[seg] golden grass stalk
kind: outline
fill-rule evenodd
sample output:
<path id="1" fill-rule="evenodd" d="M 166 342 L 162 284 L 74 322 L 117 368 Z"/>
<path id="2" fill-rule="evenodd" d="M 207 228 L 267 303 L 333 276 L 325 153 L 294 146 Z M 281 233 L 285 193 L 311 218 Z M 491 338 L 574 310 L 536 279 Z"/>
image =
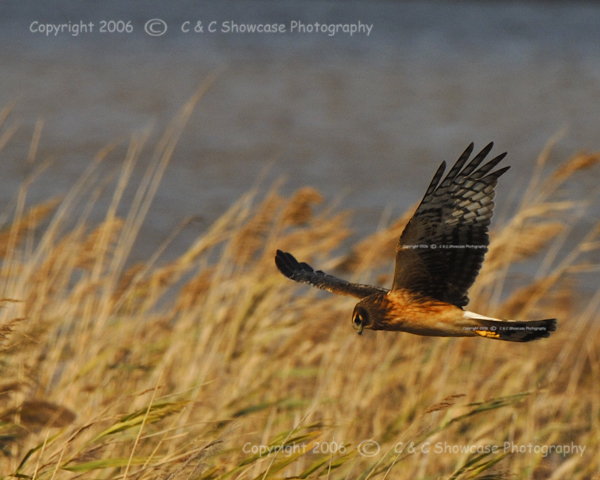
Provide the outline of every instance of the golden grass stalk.
<path id="1" fill-rule="evenodd" d="M 597 316 L 600 300 L 597 278 L 588 292 L 578 292 L 583 268 L 592 278 L 599 273 L 593 255 L 599 244 L 596 229 L 561 256 L 583 201 L 561 197 L 561 185 L 576 180 L 582 168 L 596 168 L 597 155 L 575 156 L 548 175 L 544 162 L 515 214 L 503 225 L 495 227 L 487 262 L 471 294 L 474 310 L 503 312 L 515 318 L 559 317 L 559 330 L 550 339 L 524 345 L 473 339 L 427 338 L 381 331 L 357 337 L 350 326 L 352 300 L 323 294 L 290 282 L 278 273 L 273 262 L 274 249 L 290 250 L 321 268 L 347 270 L 360 281 L 391 274 L 395 243 L 410 213 L 350 248 L 347 257 L 330 257 L 349 236 L 351 216 L 329 206 L 315 189 L 305 188 L 286 198 L 276 185 L 265 193 L 257 187 L 237 201 L 175 260 L 161 263 L 158 253 L 139 266 L 128 263 L 130 252 L 183 127 L 201 91 L 183 109 L 157 143 L 154 158 L 124 218 L 118 216 L 135 163 L 152 138 L 150 131 L 133 139 L 117 178 L 97 179 L 95 165 L 114 150 L 106 148 L 63 199 L 28 208 L 25 201 L 30 182 L 22 189 L 10 222 L 0 232 L 1 274 L 0 365 L 0 478 L 207 479 L 330 478 L 545 478 L 558 471 L 563 478 L 588 479 L 599 473 L 600 363 Z M 583 454 L 503 451 L 506 443 L 520 445 L 585 445 Z M 112 200 L 101 223 L 91 224 L 87 218 L 101 191 L 113 189 Z M 370 458 L 363 449 L 365 440 L 375 440 L 382 449 Z M 514 270 L 538 259 L 537 276 Z M 37 128 L 29 152 L 36 152 L 40 134 Z M 74 218 L 76 204 L 87 206 Z M 451 446 L 437 453 L 436 445 Z M 520 284 L 507 292 L 516 279 Z M 480 450 L 495 445 L 496 451 Z"/>

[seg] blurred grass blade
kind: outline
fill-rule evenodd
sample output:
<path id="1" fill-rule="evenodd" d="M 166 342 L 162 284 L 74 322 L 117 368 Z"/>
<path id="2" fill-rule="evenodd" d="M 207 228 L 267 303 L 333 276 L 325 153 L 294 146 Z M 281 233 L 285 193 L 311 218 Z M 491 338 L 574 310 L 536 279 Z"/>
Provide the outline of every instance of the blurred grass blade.
<path id="1" fill-rule="evenodd" d="M 492 453 L 492 452 L 483 453 L 472 458 L 450 476 L 448 480 L 456 480 L 462 475 L 472 470 L 473 474 L 466 478 L 476 478 L 481 473 L 487 470 L 509 455 L 509 453 L 503 453 L 483 463 L 478 463 Z"/>
<path id="2" fill-rule="evenodd" d="M 59 432 L 55 434 L 50 437 L 44 442 L 29 450 L 25 455 L 17 468 L 16 473 L 20 473 L 20 472 L 24 467 L 31 455 L 36 452 L 43 448 L 47 448 L 52 445 L 54 441 L 64 434 L 64 429 Z"/>
<path id="3" fill-rule="evenodd" d="M 148 459 L 135 457 L 133 459 L 127 458 L 111 458 L 91 461 L 89 462 L 73 465 L 65 465 L 61 467 L 64 470 L 75 472 L 85 472 L 102 469 L 111 468 L 124 467 L 129 464 L 134 465 L 142 465 L 146 463 Z"/>
<path id="4" fill-rule="evenodd" d="M 189 402 L 187 401 L 180 401 L 176 402 L 166 402 L 153 404 L 149 410 L 147 406 L 131 414 L 125 416 L 117 423 L 102 432 L 93 439 L 91 443 L 95 443 L 100 439 L 106 436 L 127 430 L 141 425 L 145 418 L 145 423 L 150 424 L 158 421 L 170 415 L 180 412 Z"/>
<path id="5" fill-rule="evenodd" d="M 321 459 L 316 461 L 308 468 L 299 475 L 298 474 L 298 478 L 303 479 L 307 478 L 314 473 L 320 469 L 325 467 L 325 470 L 330 470 L 332 471 L 342 466 L 348 461 L 356 456 L 357 452 L 356 450 L 350 452 L 336 457 L 332 460 L 331 456 L 329 455 Z M 318 476 L 322 476 L 324 472 L 323 472 Z"/>

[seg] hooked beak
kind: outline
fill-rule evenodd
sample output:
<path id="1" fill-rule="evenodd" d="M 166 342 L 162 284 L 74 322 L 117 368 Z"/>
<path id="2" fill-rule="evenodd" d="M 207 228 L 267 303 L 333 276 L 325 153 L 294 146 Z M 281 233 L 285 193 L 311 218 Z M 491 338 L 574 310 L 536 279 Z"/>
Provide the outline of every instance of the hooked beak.
<path id="1" fill-rule="evenodd" d="M 364 328 L 362 324 L 356 329 L 358 335 L 362 335 L 363 329 Z"/>

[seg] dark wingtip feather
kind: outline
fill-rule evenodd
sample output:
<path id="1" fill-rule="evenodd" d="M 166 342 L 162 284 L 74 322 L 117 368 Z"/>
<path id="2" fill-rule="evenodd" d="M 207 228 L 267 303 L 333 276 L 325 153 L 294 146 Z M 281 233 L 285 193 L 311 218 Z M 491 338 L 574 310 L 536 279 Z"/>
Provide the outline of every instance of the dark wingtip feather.
<path id="1" fill-rule="evenodd" d="M 489 153 L 493 146 L 493 142 L 490 142 L 487 146 L 482 149 L 463 169 L 463 167 L 471 154 L 473 150 L 474 145 L 472 142 L 461 156 L 454 166 L 452 171 L 455 175 L 449 175 L 450 180 L 459 175 L 458 169 L 460 171 L 460 177 L 466 178 L 470 176 L 477 168 Z M 479 175 L 482 176 L 485 172 L 485 166 L 481 169 L 483 169 Z"/>
<path id="2" fill-rule="evenodd" d="M 502 175 L 512 167 L 508 166 L 507 166 L 500 169 L 495 172 L 496 176 L 499 177 Z"/>
<path id="3" fill-rule="evenodd" d="M 290 253 L 277 250 L 275 258 L 275 263 L 279 271 L 285 276 L 291 279 L 293 279 L 294 274 L 301 272 L 307 272 L 311 273 L 315 271 L 311 266 L 304 262 L 300 262 Z"/>
<path id="4" fill-rule="evenodd" d="M 475 156 L 472 162 L 477 162 L 478 165 L 487 155 L 488 155 L 492 148 L 493 148 L 494 144 L 493 142 L 490 142 Z"/>
<path id="5" fill-rule="evenodd" d="M 496 157 L 495 158 L 499 159 L 499 161 L 505 158 L 508 152 L 504 152 L 500 154 Z"/>
<path id="6" fill-rule="evenodd" d="M 425 196 L 426 197 L 434 192 L 440 183 L 446 168 L 446 163 L 447 162 L 443 161 L 438 168 L 427 189 Z"/>
<path id="7" fill-rule="evenodd" d="M 510 169 L 510 166 L 507 166 L 492 172 L 485 176 L 484 179 L 490 177 L 494 177 L 497 179 L 505 173 Z"/>
<path id="8" fill-rule="evenodd" d="M 474 144 L 472 141 L 455 163 L 443 182 L 450 182 L 456 177 L 467 161 L 472 153 L 474 148 Z"/>
<path id="9" fill-rule="evenodd" d="M 472 178 L 479 179 L 484 177 L 488 175 L 493 175 L 498 177 L 507 170 L 506 168 L 495 172 L 489 173 L 492 169 L 496 167 L 506 156 L 508 152 L 504 152 L 486 163 L 471 174 L 471 171 L 468 171 Z M 480 155 L 485 151 L 483 151 L 473 160 L 472 164 L 477 160 L 479 161 L 475 164 L 478 165 L 484 157 Z M 498 174 L 501 170 L 503 173 Z"/>
<path id="10" fill-rule="evenodd" d="M 295 270 L 295 265 L 298 264 L 297 260 L 289 253 L 277 250 L 275 258 L 275 263 L 279 271 L 286 277 L 291 278 Z"/>

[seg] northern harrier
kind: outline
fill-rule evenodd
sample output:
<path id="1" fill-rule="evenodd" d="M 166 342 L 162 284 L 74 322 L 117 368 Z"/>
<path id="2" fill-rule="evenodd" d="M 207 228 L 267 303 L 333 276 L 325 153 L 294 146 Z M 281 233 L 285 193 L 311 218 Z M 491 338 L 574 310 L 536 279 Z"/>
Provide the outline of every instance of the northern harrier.
<path id="1" fill-rule="evenodd" d="M 435 174 L 418 208 L 401 235 L 396 252 L 395 271 L 391 290 L 369 285 L 351 283 L 314 269 L 306 263 L 297 261 L 293 255 L 278 250 L 274 261 L 281 273 L 292 280 L 308 284 L 337 294 L 353 296 L 361 299 L 354 309 L 352 323 L 359 335 L 365 329 L 398 331 L 427 336 L 459 337 L 474 336 L 517 342 L 525 342 L 548 337 L 557 327 L 556 319 L 528 321 L 503 320 L 485 316 L 464 310 L 469 301 L 467 293 L 479 273 L 489 243 L 488 228 L 493 212 L 493 200 L 498 179 L 509 167 L 491 171 L 506 156 L 506 152 L 479 166 L 494 145 L 490 143 L 467 164 L 474 147 L 471 143 L 442 181 L 446 163 L 442 163 Z"/>

